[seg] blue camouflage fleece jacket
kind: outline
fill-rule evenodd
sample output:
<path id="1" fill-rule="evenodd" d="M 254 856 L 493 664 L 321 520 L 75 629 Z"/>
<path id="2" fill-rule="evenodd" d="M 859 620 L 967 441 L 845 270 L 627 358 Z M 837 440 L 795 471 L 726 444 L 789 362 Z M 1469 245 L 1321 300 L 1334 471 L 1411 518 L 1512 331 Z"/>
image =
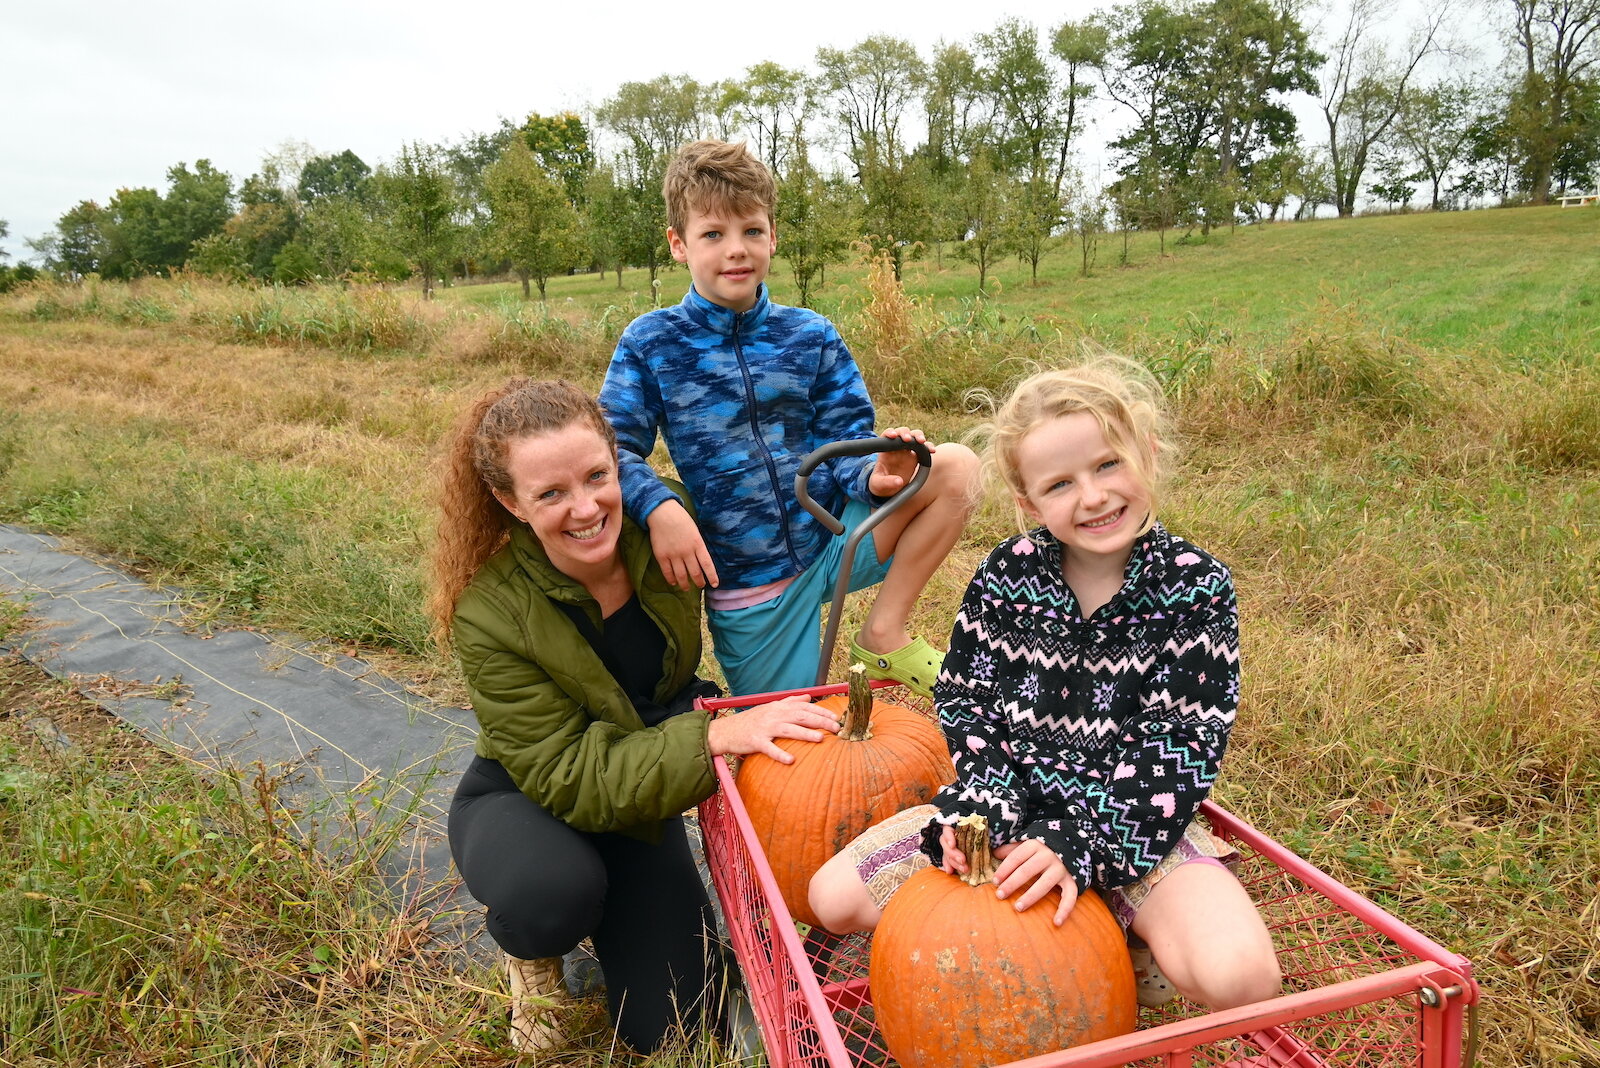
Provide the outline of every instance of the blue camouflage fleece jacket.
<path id="1" fill-rule="evenodd" d="M 809 310 L 773 304 L 762 285 L 755 306 L 738 314 L 690 291 L 679 305 L 646 313 L 626 328 L 613 355 L 599 399 L 618 436 L 624 504 L 628 515 L 643 526 L 655 507 L 674 496 L 646 463 L 661 432 L 678 476 L 688 489 L 722 588 L 739 590 L 799 574 L 815 560 L 831 534 L 800 506 L 794 492 L 794 477 L 805 455 L 828 442 L 874 436 L 874 411 L 861 374 L 837 330 L 827 319 Z M 875 456 L 833 460 L 812 472 L 809 493 L 837 516 L 849 498 L 877 504 L 867 487 Z"/>

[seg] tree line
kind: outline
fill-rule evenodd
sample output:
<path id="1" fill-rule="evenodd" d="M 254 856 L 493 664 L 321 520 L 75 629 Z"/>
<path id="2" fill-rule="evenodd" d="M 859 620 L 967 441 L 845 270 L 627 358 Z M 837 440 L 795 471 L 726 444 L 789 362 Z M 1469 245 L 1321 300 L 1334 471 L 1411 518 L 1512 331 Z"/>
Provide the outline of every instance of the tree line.
<path id="1" fill-rule="evenodd" d="M 1422 191 L 1433 210 L 1548 200 L 1554 192 L 1595 183 L 1600 162 L 1600 0 L 1488 0 L 1503 24 L 1504 60 L 1494 69 L 1468 64 L 1444 37 L 1466 0 L 1435 0 L 1403 40 L 1387 32 L 1382 0 L 1351 0 L 1311 32 L 1300 0 L 1132 0 L 1046 30 L 1011 17 L 961 43 L 942 43 L 925 55 L 905 39 L 878 34 L 847 48 L 819 48 L 811 71 L 758 62 L 741 78 L 708 84 L 673 74 L 623 85 L 589 114 L 532 115 L 446 144 L 411 143 L 374 168 L 350 151 L 319 155 L 287 145 L 239 185 L 205 160 L 170 168 L 167 189 L 121 189 L 104 204 L 84 200 L 61 216 L 53 233 L 29 243 L 55 272 L 125 278 L 186 267 L 209 274 L 295 284 L 315 278 L 401 279 L 418 273 L 429 296 L 437 280 L 510 271 L 543 297 L 548 278 L 575 270 L 648 269 L 652 283 L 668 258 L 659 190 L 665 163 L 680 144 L 701 136 L 747 140 L 780 181 L 777 229 L 802 302 L 857 240 L 887 251 L 897 271 L 908 249 L 949 246 L 978 267 L 980 291 L 998 257 L 1016 256 L 1036 274 L 1041 258 L 1075 238 L 1087 271 L 1098 235 L 1109 229 L 1203 232 L 1221 224 L 1314 216 L 1323 205 L 1349 217 L 1363 201 L 1406 206 Z M 1124 122 L 1106 147 L 1118 177 L 1101 188 L 1078 168 L 1091 107 Z M 1301 129 L 1295 102 L 1314 102 L 1318 120 Z"/>

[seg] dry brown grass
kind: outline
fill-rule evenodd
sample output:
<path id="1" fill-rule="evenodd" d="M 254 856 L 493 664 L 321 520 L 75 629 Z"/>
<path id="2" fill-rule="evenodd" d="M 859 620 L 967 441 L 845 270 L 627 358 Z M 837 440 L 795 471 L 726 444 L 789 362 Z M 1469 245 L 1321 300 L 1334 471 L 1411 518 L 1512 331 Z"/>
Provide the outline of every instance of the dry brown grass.
<path id="1" fill-rule="evenodd" d="M 1217 794 L 1225 804 L 1476 963 L 1486 988 L 1484 1064 L 1600 1063 L 1600 911 L 1593 872 L 1600 871 L 1600 494 L 1596 488 L 1600 369 L 1427 352 L 1333 305 L 1268 347 L 1209 329 L 1141 351 L 1179 396 L 1187 453 L 1165 520 L 1233 565 L 1241 597 L 1246 665 L 1240 724 Z M 330 634 L 343 601 L 418 616 L 403 579 L 427 539 L 427 468 L 440 430 L 466 397 L 514 372 L 562 373 L 595 388 L 607 348 L 597 327 L 542 317 L 493 337 L 477 319 L 446 320 L 421 353 L 342 353 L 303 344 L 227 343 L 178 321 L 146 327 L 93 319 L 1 320 L 0 506 L 114 551 L 145 544 L 149 565 L 184 580 L 206 543 L 234 538 L 258 567 L 291 570 L 252 593 L 279 624 Z M 1007 359 L 1048 362 L 1074 350 L 1075 339 L 1034 339 L 976 314 L 958 330 L 884 291 L 876 312 L 844 321 L 888 424 L 920 425 L 941 441 L 959 437 L 973 422 L 953 384 L 998 386 L 1014 375 Z M 919 603 L 913 625 L 930 636 L 946 632 L 965 583 L 982 554 L 1012 530 L 1009 508 L 988 504 Z M 202 583 L 212 603 L 236 607 L 247 591 L 238 573 Z M 340 576 L 350 544 L 376 561 L 359 583 Z M 412 653 L 395 660 L 421 674 L 449 671 Z M 334 591 L 309 608 L 307 585 Z M 170 545 L 142 531 L 166 526 Z"/>

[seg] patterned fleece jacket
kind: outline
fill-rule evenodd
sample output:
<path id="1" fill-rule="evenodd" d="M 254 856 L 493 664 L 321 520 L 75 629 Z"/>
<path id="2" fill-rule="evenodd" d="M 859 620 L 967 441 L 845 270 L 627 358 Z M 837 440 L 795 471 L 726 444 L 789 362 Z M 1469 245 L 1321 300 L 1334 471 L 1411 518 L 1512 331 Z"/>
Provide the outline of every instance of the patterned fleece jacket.
<path id="1" fill-rule="evenodd" d="M 739 314 L 701 297 L 692 287 L 679 306 L 648 312 L 626 328 L 615 350 L 599 399 L 618 436 L 624 504 L 628 515 L 643 526 L 654 508 L 673 496 L 646 462 L 661 432 L 678 476 L 688 488 L 704 538 L 725 589 L 753 587 L 799 574 L 816 559 L 830 533 L 798 503 L 794 490 L 795 474 L 807 453 L 829 442 L 874 436 L 874 412 L 863 379 L 840 335 L 827 319 L 811 311 L 771 303 L 763 285 L 754 308 Z M 837 459 L 819 467 L 807 482 L 811 496 L 835 515 L 841 514 L 847 497 L 878 504 L 866 488 L 874 456 Z"/>
<path id="2" fill-rule="evenodd" d="M 1059 855 L 1080 888 L 1119 886 L 1138 880 L 1175 846 L 1216 777 L 1235 715 L 1240 678 L 1235 593 L 1227 566 L 1157 524 L 1135 543 L 1120 590 L 1087 620 L 1064 579 L 1061 543 L 1043 527 L 1005 541 L 980 565 L 965 595 L 935 690 L 935 701 L 958 776 L 934 798 L 940 813 L 924 832 L 923 849 L 939 863 L 939 827 L 973 812 L 987 817 L 993 845 L 1038 838 Z"/>

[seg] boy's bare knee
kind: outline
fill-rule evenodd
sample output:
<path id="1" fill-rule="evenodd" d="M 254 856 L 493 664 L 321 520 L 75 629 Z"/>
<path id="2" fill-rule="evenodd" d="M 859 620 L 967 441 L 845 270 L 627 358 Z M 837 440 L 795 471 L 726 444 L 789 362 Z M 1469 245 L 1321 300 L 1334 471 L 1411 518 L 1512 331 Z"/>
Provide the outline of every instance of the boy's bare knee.
<path id="1" fill-rule="evenodd" d="M 934 458 L 933 474 L 941 476 L 956 492 L 969 493 L 974 487 L 981 460 L 969 446 L 956 442 L 940 443 Z"/>

